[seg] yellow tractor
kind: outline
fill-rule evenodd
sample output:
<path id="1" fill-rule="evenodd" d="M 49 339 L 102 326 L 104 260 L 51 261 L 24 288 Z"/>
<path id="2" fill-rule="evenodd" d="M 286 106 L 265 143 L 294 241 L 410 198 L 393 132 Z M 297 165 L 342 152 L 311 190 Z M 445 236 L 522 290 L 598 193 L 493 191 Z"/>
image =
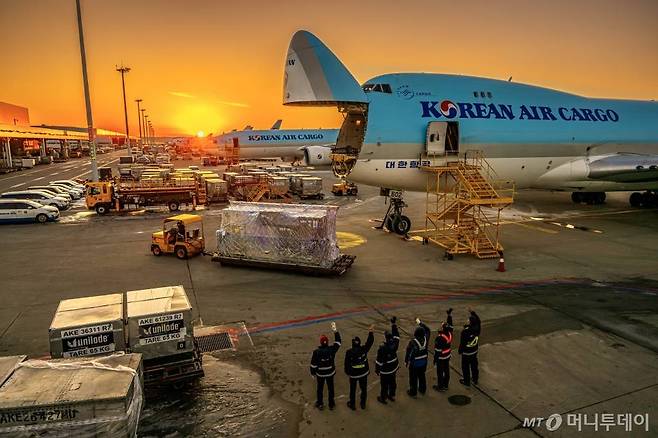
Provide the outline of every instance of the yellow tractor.
<path id="1" fill-rule="evenodd" d="M 205 250 L 205 241 L 203 229 L 203 221 L 201 217 L 197 215 L 187 214 L 182 214 L 166 218 L 163 223 L 163 230 L 152 233 L 151 253 L 156 256 L 164 254 L 175 254 L 177 258 L 183 259 L 200 254 Z"/>
<path id="2" fill-rule="evenodd" d="M 358 187 L 353 183 L 345 181 L 347 180 L 342 180 L 338 183 L 333 184 L 332 189 L 332 193 L 337 196 L 356 196 L 358 192 Z"/>

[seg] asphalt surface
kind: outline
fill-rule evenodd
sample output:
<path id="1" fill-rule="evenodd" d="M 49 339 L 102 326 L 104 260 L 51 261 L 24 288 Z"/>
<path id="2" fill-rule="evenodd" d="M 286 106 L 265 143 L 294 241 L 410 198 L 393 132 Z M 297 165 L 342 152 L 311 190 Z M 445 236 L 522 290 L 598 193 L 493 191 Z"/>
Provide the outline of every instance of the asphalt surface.
<path id="1" fill-rule="evenodd" d="M 85 210 L 82 203 L 65 212 L 59 224 L 2 226 L 0 334 L 0 355 L 25 354 L 38 358 L 48 354 L 48 327 L 60 299 L 177 284 L 182 284 L 190 296 L 198 323 L 209 326 L 239 321 L 247 326 L 250 342 L 240 342 L 236 351 L 215 353 L 198 388 L 146 406 L 141 436 L 416 436 L 610 436 L 656 436 L 658 393 L 658 211 L 628 208 L 627 194 L 610 194 L 604 206 L 573 205 L 566 193 L 523 192 L 505 213 L 502 232 L 507 272 L 496 272 L 497 260 L 478 260 L 464 255 L 446 261 L 440 248 L 373 229 L 386 207 L 376 188 L 361 187 L 358 198 L 335 198 L 330 194 L 321 202 L 340 205 L 337 227 L 346 253 L 358 256 L 352 269 L 341 278 L 320 278 L 253 269 L 223 267 L 204 256 L 181 262 L 173 257 L 154 257 L 149 253 L 150 233 L 159 229 L 168 212 L 157 208 L 101 217 Z M 398 400 L 383 407 L 374 399 L 380 386 L 373 372 L 369 379 L 368 409 L 353 412 L 345 406 L 348 384 L 341 365 L 352 336 L 366 337 L 368 325 L 375 324 L 375 345 L 369 356 L 373 370 L 376 350 L 392 315 L 399 317 L 402 333 L 401 358 L 418 316 L 436 331 L 448 308 L 453 306 L 457 336 L 470 308 L 476 310 L 483 320 L 479 388 L 459 385 L 460 357 L 453 352 L 450 390 L 444 394 L 432 391 L 436 372 L 427 370 L 429 393 L 417 399 L 407 398 L 407 370 L 398 371 Z M 319 412 L 313 407 L 315 391 L 308 369 L 311 352 L 334 320 L 345 340 L 337 356 L 337 410 Z M 40 183 L 73 177 L 87 171 L 85 159 L 0 176 L 0 191 L 41 178 Z M 410 194 L 405 198 L 415 231 L 424 229 L 425 194 Z M 202 209 L 209 250 L 214 247 L 221 206 Z M 568 421 L 615 413 L 615 425 L 608 430 L 581 423 L 581 431 Z M 548 417 L 554 413 L 564 421 L 557 431 L 550 432 L 544 424 L 522 428 L 525 418 Z M 649 431 L 642 425 L 631 425 L 631 432 L 617 422 L 617 414 L 649 415 Z M 329 172 L 322 170 L 326 190 L 335 180 Z M 109 154 L 100 160 L 117 159 Z"/>

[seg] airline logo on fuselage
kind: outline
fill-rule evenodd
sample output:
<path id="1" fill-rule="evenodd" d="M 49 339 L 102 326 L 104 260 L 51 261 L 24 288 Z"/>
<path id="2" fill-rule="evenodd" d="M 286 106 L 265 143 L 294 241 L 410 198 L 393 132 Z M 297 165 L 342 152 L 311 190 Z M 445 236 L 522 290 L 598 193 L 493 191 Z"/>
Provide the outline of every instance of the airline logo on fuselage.
<path id="1" fill-rule="evenodd" d="M 312 133 L 305 133 L 301 134 L 271 134 L 265 135 L 257 134 L 248 136 L 248 141 L 257 142 L 285 141 L 291 141 L 297 140 L 301 141 L 308 140 L 322 140 L 324 137 L 324 135 L 319 133 L 314 134 Z"/>
<path id="2" fill-rule="evenodd" d="M 599 108 L 553 107 L 545 106 L 523 105 L 516 107 L 506 104 L 453 102 L 449 100 L 440 101 L 421 101 L 422 118 L 433 118 L 487 119 L 522 120 L 550 120 L 606 122 L 618 122 L 620 117 L 614 110 Z"/>

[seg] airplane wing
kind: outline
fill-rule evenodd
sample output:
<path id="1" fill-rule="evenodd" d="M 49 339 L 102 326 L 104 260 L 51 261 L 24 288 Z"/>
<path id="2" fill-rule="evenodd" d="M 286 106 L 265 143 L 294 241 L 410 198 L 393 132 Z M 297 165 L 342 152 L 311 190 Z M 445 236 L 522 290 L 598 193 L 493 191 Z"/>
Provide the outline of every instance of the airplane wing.
<path id="1" fill-rule="evenodd" d="M 646 182 L 658 180 L 658 155 L 651 155 L 627 153 L 619 153 L 596 159 L 591 159 L 589 165 L 589 178 L 593 179 L 626 183 Z"/>

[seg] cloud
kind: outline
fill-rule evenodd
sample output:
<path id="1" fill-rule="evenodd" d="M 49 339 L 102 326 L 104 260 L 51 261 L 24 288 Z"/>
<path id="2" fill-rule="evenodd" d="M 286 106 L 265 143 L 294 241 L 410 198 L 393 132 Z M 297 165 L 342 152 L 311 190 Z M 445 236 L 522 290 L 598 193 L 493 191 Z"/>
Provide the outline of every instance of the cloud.
<path id="1" fill-rule="evenodd" d="M 245 108 L 250 106 L 249 105 L 245 103 L 235 102 L 225 101 L 219 100 L 218 102 L 224 105 L 232 106 L 237 107 L 241 107 Z"/>
<path id="2" fill-rule="evenodd" d="M 194 98 L 197 97 L 193 95 L 188 93 L 176 91 L 168 91 L 168 94 L 179 97 L 188 98 Z"/>

